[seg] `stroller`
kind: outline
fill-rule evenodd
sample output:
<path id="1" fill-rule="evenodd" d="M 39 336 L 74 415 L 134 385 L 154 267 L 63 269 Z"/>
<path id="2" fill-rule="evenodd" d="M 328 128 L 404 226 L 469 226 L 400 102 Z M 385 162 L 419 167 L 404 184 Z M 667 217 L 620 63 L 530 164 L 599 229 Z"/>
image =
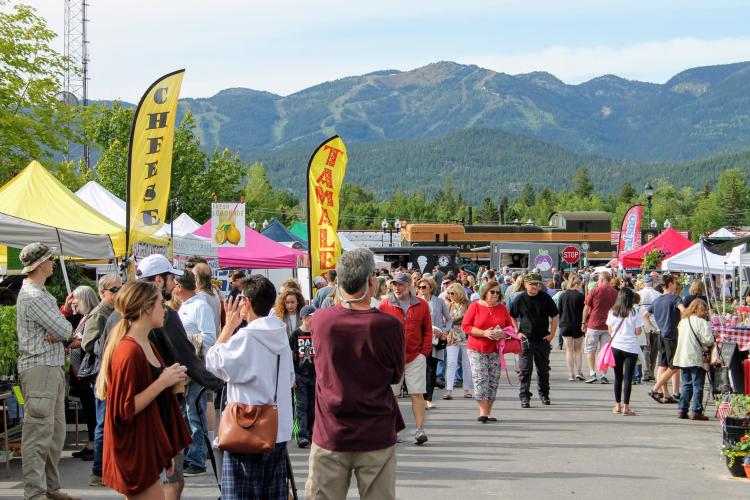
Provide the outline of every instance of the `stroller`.
<path id="1" fill-rule="evenodd" d="M 221 492 L 221 484 L 218 475 L 216 460 L 213 449 L 213 445 L 210 441 L 205 416 L 205 409 L 201 407 L 200 402 L 204 393 L 208 389 L 204 387 L 199 393 L 195 403 L 197 415 L 199 416 L 202 432 L 208 452 L 209 457 L 219 490 Z M 298 494 L 295 480 L 290 457 L 287 453 L 286 461 L 287 477 L 290 488 L 290 492 L 294 500 L 298 500 Z M 223 409 L 226 404 L 224 391 L 222 391 L 221 398 L 221 408 Z M 222 499 L 220 495 L 219 500 Z"/>

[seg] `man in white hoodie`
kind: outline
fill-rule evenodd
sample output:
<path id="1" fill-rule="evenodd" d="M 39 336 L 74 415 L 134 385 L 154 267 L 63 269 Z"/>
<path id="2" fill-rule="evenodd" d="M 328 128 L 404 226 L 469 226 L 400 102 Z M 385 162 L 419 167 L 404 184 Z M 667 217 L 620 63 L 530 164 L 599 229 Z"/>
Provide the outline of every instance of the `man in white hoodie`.
<path id="1" fill-rule="evenodd" d="M 268 315 L 275 302 L 276 290 L 268 279 L 260 275 L 253 275 L 245 281 L 244 295 L 230 300 L 227 305 L 225 326 L 216 342 L 206 353 L 206 368 L 226 383 L 227 404 L 238 403 L 261 405 L 276 402 L 278 407 L 278 429 L 276 447 L 269 452 L 254 454 L 240 454 L 224 451 L 222 474 L 222 495 L 226 498 L 287 498 L 287 443 L 292 437 L 293 416 L 292 412 L 291 389 L 295 379 L 292 356 L 284 322 L 275 317 Z M 247 320 L 247 326 L 232 334 L 242 321 Z"/>

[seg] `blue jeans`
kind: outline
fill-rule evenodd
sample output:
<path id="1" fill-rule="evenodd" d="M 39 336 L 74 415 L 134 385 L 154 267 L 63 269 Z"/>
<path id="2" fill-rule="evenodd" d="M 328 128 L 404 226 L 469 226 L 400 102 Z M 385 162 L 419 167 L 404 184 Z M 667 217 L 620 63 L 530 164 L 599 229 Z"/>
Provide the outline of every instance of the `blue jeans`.
<path id="1" fill-rule="evenodd" d="M 102 473 L 103 438 L 103 431 L 106 408 L 106 401 L 95 398 L 96 422 L 96 426 L 94 434 L 94 441 L 93 452 L 94 450 L 92 469 L 92 474 L 101 477 Z"/>
<path id="2" fill-rule="evenodd" d="M 701 367 L 690 367 L 688 368 L 681 368 L 681 388 L 678 408 L 680 412 L 687 413 L 690 401 L 692 398 L 692 412 L 702 414 L 704 410 L 702 403 L 704 386 L 706 371 Z"/>
<path id="3" fill-rule="evenodd" d="M 206 456 L 207 452 L 203 432 L 205 421 L 201 424 L 200 416 L 196 411 L 196 401 L 199 393 L 204 387 L 195 382 L 189 382 L 185 396 L 185 419 L 190 429 L 191 436 L 193 441 L 191 445 L 186 449 L 184 457 L 184 467 L 192 466 L 205 470 L 206 466 Z M 201 409 L 201 416 L 204 416 L 207 403 L 207 395 L 204 393 L 199 404 Z"/>

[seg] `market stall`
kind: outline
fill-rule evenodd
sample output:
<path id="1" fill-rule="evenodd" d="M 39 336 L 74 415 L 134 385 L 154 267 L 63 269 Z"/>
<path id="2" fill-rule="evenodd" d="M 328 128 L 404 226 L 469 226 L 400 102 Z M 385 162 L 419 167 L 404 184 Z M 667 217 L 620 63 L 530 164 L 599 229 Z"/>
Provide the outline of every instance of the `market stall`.
<path id="1" fill-rule="evenodd" d="M 655 249 L 660 249 L 667 258 L 679 253 L 693 245 L 691 241 L 683 236 L 672 228 L 668 228 L 648 242 L 641 246 L 631 251 L 623 253 L 619 256 L 619 263 L 624 268 L 640 268 L 642 262 L 645 255 Z"/>
<path id="2" fill-rule="evenodd" d="M 281 243 L 291 247 L 306 250 L 308 249 L 307 238 L 300 238 L 292 233 L 282 224 L 278 220 L 274 218 L 268 226 L 260 232 L 261 234 L 279 243 Z"/>

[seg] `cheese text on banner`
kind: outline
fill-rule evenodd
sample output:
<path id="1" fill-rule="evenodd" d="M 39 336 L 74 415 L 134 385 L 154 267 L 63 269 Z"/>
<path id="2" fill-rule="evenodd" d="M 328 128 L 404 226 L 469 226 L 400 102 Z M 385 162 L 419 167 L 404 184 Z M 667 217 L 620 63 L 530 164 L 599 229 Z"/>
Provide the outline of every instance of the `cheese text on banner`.
<path id="1" fill-rule="evenodd" d="M 346 148 L 343 142 L 338 136 L 334 136 L 320 145 L 312 155 L 308 167 L 308 204 L 309 208 L 308 217 L 309 246 L 311 270 L 310 275 L 311 283 L 314 278 L 335 268 L 336 263 L 342 252 L 342 246 L 337 234 L 340 203 L 339 199 L 347 164 L 347 155 Z"/>
<path id="2" fill-rule="evenodd" d="M 180 70 L 164 76 L 152 84 L 141 99 L 135 114 L 131 133 L 128 170 L 127 203 L 127 250 L 128 254 L 134 244 L 144 240 L 160 228 L 165 221 L 170 189 L 172 158 L 175 122 L 179 93 L 185 70 Z"/>
<path id="3" fill-rule="evenodd" d="M 641 229 L 642 217 L 644 205 L 634 205 L 628 210 L 623 219 L 618 247 L 618 255 L 632 250 L 641 246 Z"/>

